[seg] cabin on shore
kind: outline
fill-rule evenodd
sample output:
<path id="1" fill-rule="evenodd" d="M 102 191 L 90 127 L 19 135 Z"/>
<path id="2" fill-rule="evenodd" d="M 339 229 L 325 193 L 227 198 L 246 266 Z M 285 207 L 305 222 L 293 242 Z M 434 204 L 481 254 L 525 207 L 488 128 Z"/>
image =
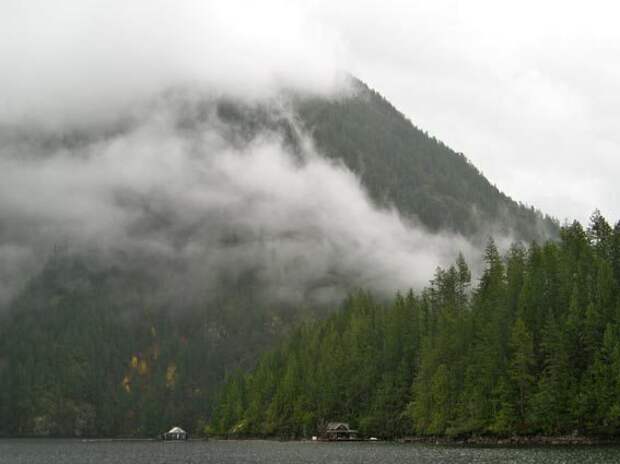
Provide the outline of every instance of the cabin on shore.
<path id="1" fill-rule="evenodd" d="M 335 422 L 328 423 L 324 433 L 323 438 L 330 441 L 335 441 L 358 440 L 358 432 L 350 428 L 348 423 Z"/>
<path id="2" fill-rule="evenodd" d="M 189 434 L 178 426 L 176 426 L 169 430 L 169 431 L 162 434 L 162 439 L 166 441 L 175 441 L 188 440 Z"/>

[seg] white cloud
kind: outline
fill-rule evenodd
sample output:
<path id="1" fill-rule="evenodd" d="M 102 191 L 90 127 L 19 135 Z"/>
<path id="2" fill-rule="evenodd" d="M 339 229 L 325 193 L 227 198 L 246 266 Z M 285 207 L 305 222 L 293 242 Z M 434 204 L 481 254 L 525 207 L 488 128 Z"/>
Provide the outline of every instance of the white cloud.
<path id="1" fill-rule="evenodd" d="M 20 118 L 74 120 L 116 110 L 119 106 L 144 98 L 167 86 L 190 83 L 243 97 L 261 97 L 282 87 L 294 87 L 300 91 L 327 93 L 336 89 L 341 83 L 340 55 L 342 51 L 337 38 L 318 23 L 311 21 L 303 4 L 274 0 L 259 2 L 245 2 L 237 0 L 185 1 L 162 0 L 124 1 L 69 0 L 61 2 L 26 0 L 9 0 L 0 5 L 0 55 L 2 59 L 0 110 L 0 122 L 10 122 Z"/>

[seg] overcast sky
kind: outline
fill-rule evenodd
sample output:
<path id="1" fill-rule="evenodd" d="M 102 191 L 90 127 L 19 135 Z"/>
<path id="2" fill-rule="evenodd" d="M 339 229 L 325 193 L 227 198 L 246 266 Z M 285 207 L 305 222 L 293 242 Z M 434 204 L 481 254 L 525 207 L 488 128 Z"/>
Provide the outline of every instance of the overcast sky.
<path id="1" fill-rule="evenodd" d="M 416 124 L 466 156 L 494 183 L 513 198 L 531 204 L 556 217 L 586 219 L 597 206 L 614 221 L 620 218 L 617 177 L 620 167 L 620 47 L 619 8 L 612 2 L 525 1 L 513 2 L 481 1 L 276 1 L 99 1 L 87 0 L 65 1 L 1 0 L 0 5 L 0 124 L 40 118 L 51 124 L 86 112 L 102 114 L 127 101 L 179 80 L 206 83 L 228 93 L 261 94 L 274 85 L 290 85 L 312 91 L 329 92 L 337 85 L 337 71 L 349 70 L 383 94 Z"/>
<path id="2" fill-rule="evenodd" d="M 424 7 L 409 1 L 381 3 L 386 7 L 378 8 L 369 2 L 358 2 L 329 12 L 327 21 L 339 30 L 351 63 L 349 67 L 383 93 L 416 124 L 466 155 L 496 184 L 515 199 L 531 204 L 559 218 L 586 220 L 596 206 L 613 221 L 620 219 L 618 174 L 620 169 L 620 10 L 614 2 L 521 1 L 517 2 L 472 1 L 426 2 Z"/>

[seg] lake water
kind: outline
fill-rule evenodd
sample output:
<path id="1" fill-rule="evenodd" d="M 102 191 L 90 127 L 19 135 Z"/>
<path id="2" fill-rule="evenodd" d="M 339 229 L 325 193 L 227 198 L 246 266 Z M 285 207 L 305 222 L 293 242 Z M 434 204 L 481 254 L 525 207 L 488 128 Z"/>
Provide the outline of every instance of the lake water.
<path id="1" fill-rule="evenodd" d="M 567 447 L 513 448 L 481 448 L 381 443 L 332 443 L 249 441 L 197 441 L 173 443 L 136 441 L 101 441 L 85 442 L 77 440 L 0 440 L 0 464 L 196 464 L 200 463 L 241 464 L 257 463 L 264 464 L 336 464 L 405 463 L 488 464 L 492 463 L 531 464 L 593 464 L 620 463 L 620 447 L 591 447 L 571 448 Z"/>

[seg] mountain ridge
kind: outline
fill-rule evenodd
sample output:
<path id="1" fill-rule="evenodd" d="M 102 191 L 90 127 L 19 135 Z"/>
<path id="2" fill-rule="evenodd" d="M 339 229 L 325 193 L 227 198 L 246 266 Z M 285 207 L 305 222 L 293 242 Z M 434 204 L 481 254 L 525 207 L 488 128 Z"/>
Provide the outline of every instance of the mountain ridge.
<path id="1" fill-rule="evenodd" d="M 308 99 L 298 104 L 301 118 L 312 133 L 320 150 L 328 156 L 343 159 L 346 165 L 360 176 L 374 199 L 383 205 L 393 203 L 402 214 L 418 217 L 422 223 L 434 231 L 444 229 L 470 237 L 480 233 L 485 241 L 489 234 L 482 231 L 483 227 L 498 226 L 497 232 L 515 235 L 515 239 L 526 241 L 543 241 L 550 238 L 558 238 L 559 226 L 557 221 L 535 209 L 516 202 L 489 181 L 470 160 L 420 129 L 379 93 L 353 77 L 353 85 L 356 89 L 355 97 L 337 99 L 330 105 L 323 99 Z M 381 185 L 380 177 L 392 179 L 393 185 Z M 376 161 L 380 156 L 391 164 L 383 167 Z M 364 130 L 359 130 L 352 122 L 353 118 Z M 392 123 L 393 130 L 387 130 L 388 123 Z M 438 193 L 441 201 L 432 200 Z M 475 206 L 481 210 L 476 218 Z M 350 118 L 340 117 L 346 111 Z M 425 179 L 423 175 L 437 178 Z M 365 153 L 363 146 L 370 147 Z M 339 136 L 341 143 L 334 140 Z M 335 130 L 340 123 L 340 131 Z M 436 213 L 443 208 L 444 212 Z"/>

